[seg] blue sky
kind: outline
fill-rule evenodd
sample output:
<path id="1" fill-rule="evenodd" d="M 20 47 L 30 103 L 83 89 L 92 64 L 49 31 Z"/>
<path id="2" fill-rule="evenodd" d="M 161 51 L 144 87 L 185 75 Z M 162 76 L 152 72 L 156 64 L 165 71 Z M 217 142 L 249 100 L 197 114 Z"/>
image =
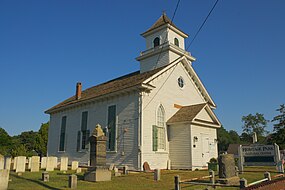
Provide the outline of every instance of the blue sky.
<path id="1" fill-rule="evenodd" d="M 45 110 L 74 94 L 76 82 L 81 81 L 84 89 L 116 77 L 138 70 L 140 65 L 135 59 L 141 51 L 145 50 L 145 43 L 140 34 L 150 27 L 160 16 L 164 9 L 171 19 L 177 2 L 173 0 L 147 0 L 143 1 L 125 0 L 120 1 L 108 0 L 100 1 L 86 0 L 82 1 L 68 0 L 25 1 L 3 0 L 0 3 L 0 127 L 4 128 L 10 135 L 19 134 L 24 131 L 31 130 L 37 131 L 42 123 L 49 121 L 49 115 L 43 114 Z M 266 118 L 270 120 L 277 114 L 276 109 L 285 102 L 284 74 L 285 68 L 284 60 L 285 28 L 284 22 L 285 16 L 285 1 L 281 0 L 270 1 L 266 0 L 220 0 L 213 13 L 189 50 L 197 60 L 193 66 L 218 107 L 215 112 L 226 129 L 234 129 L 241 133 L 241 116 L 257 112 L 265 114 Z M 214 0 L 181 0 L 178 10 L 174 19 L 174 23 L 190 36 L 186 42 L 186 47 L 193 37 L 214 3 Z"/>

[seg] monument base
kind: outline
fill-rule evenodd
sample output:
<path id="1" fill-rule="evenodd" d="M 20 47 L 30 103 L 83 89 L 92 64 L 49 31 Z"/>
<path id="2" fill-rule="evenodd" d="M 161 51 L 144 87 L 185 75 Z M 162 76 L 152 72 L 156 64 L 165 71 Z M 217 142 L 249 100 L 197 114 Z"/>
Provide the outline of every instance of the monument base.
<path id="1" fill-rule="evenodd" d="M 240 184 L 239 180 L 240 182 L 240 178 L 236 176 L 228 178 L 219 178 L 218 181 L 219 183 L 224 184 L 235 185 L 239 185 Z"/>
<path id="2" fill-rule="evenodd" d="M 92 168 L 87 171 L 84 175 L 84 180 L 87 181 L 95 182 L 100 181 L 110 181 L 111 179 L 111 171 L 109 171 L 107 167 L 94 167 L 96 168 Z"/>

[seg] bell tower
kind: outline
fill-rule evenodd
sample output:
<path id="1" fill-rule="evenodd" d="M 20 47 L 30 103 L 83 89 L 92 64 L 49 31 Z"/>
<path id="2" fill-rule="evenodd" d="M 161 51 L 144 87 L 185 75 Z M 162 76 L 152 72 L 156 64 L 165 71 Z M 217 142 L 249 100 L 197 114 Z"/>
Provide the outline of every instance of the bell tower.
<path id="1" fill-rule="evenodd" d="M 145 38 L 146 42 L 146 51 L 141 52 L 140 56 L 135 59 L 140 62 L 140 71 L 141 73 L 155 69 L 166 65 L 171 63 L 181 56 L 184 56 L 191 62 L 195 61 L 195 58 L 191 56 L 190 52 L 185 51 L 185 39 L 189 36 L 173 24 L 169 18 L 168 18 L 164 12 L 161 17 L 145 32 L 140 35 Z"/>

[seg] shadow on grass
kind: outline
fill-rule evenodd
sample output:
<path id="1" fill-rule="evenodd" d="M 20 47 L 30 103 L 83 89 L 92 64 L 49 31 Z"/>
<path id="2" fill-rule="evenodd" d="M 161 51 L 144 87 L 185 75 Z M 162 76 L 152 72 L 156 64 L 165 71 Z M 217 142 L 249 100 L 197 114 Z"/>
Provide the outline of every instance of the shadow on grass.
<path id="1" fill-rule="evenodd" d="M 35 180 L 29 179 L 19 176 L 15 174 L 9 174 L 12 176 L 16 178 L 26 180 L 32 182 L 33 182 L 44 187 L 48 189 L 57 190 L 62 190 L 54 187 L 52 187 L 42 182 Z"/>

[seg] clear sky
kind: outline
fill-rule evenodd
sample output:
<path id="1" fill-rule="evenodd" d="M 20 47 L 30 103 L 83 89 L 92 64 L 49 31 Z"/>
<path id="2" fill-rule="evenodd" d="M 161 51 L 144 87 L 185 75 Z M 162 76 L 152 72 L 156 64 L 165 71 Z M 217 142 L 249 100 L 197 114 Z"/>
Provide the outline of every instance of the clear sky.
<path id="1" fill-rule="evenodd" d="M 49 116 L 44 111 L 74 94 L 76 82 L 81 81 L 84 89 L 139 69 L 139 64 L 135 59 L 141 51 L 145 50 L 145 43 L 140 34 L 150 27 L 161 15 L 164 9 L 170 19 L 175 9 L 177 0 L 124 0 L 120 1 L 112 0 L 86 0 L 82 1 L 74 0 L 24 0 L 0 0 L 0 127 L 4 128 L 10 135 L 15 135 L 25 131 L 32 130 L 37 131 L 42 123 L 49 121 Z M 220 0 L 211 16 L 189 50 L 198 60 L 192 64 L 194 68 L 218 107 L 215 112 L 226 129 L 233 129 L 241 132 L 241 117 L 250 113 L 262 112 L 269 121 L 273 118 L 279 105 L 285 103 L 284 73 L 285 69 L 284 59 L 285 51 L 285 0 Z M 174 21 L 176 25 L 190 35 L 186 42 L 187 46 L 215 2 L 214 0 L 181 0 Z"/>

